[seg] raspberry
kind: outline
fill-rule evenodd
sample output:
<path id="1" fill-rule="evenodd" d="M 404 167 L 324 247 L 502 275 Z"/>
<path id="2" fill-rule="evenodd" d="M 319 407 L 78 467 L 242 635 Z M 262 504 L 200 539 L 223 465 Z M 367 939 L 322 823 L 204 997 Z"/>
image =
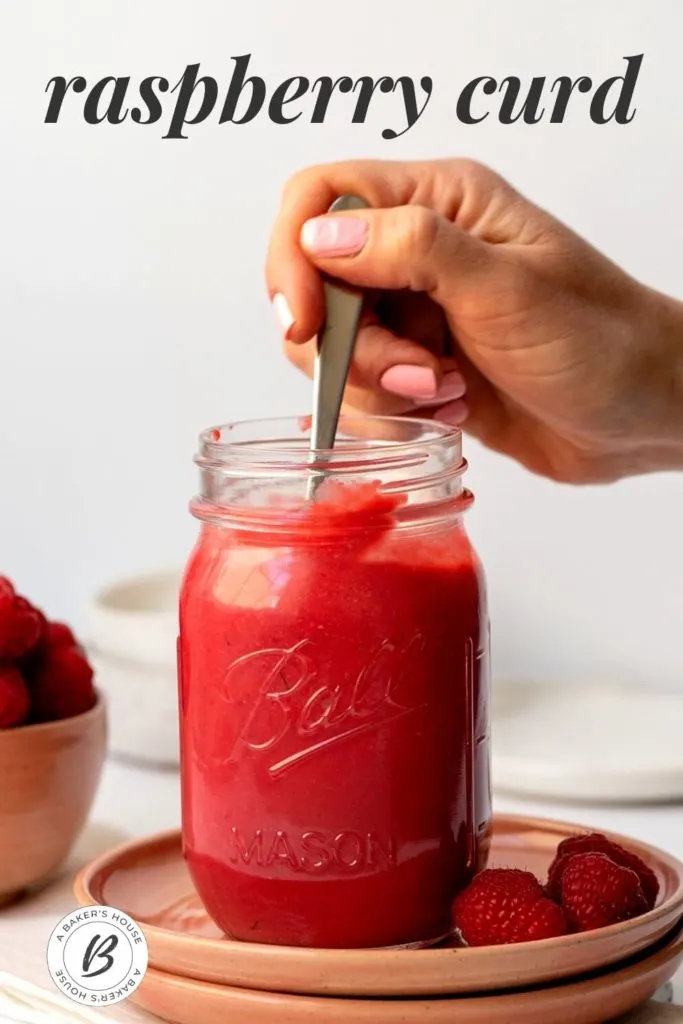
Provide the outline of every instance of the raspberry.
<path id="1" fill-rule="evenodd" d="M 638 875 L 630 868 L 616 864 L 605 852 L 574 853 L 564 868 L 561 881 L 561 898 L 566 917 L 572 931 L 587 931 L 607 926 L 636 917 L 648 910 L 648 904 L 643 892 Z"/>
<path id="2" fill-rule="evenodd" d="M 15 593 L 14 587 L 8 578 L 0 575 L 0 620 L 4 619 L 7 614 L 12 608 L 14 603 Z"/>
<path id="3" fill-rule="evenodd" d="M 69 646 L 78 646 L 72 630 L 65 624 L 60 622 L 48 622 L 46 631 L 45 640 L 48 647 Z"/>
<path id="4" fill-rule="evenodd" d="M 5 577 L 0 577 L 0 660 L 15 660 L 25 655 L 39 644 L 45 628 L 45 619 L 42 613 L 31 605 L 25 598 L 16 595 L 10 582 Z"/>
<path id="5" fill-rule="evenodd" d="M 46 648 L 32 676 L 31 683 L 33 702 L 33 717 L 35 721 L 50 721 L 62 719 L 81 714 L 91 709 L 97 701 L 92 683 L 93 671 L 82 650 L 74 645 L 61 645 Z"/>
<path id="6" fill-rule="evenodd" d="M 659 883 L 655 874 L 637 855 L 627 850 L 600 833 L 590 833 L 570 837 L 559 844 L 555 858 L 549 870 L 547 888 L 549 895 L 558 901 L 561 897 L 561 885 L 564 872 L 571 857 L 579 853 L 599 852 L 606 854 L 615 864 L 632 869 L 638 875 L 643 893 L 650 909 L 654 907 L 659 891 Z"/>
<path id="7" fill-rule="evenodd" d="M 518 869 L 500 868 L 485 870 L 476 875 L 468 887 L 468 891 L 489 891 L 494 888 L 501 889 L 515 895 L 543 895 L 543 889 L 539 880 L 530 872 Z"/>
<path id="8" fill-rule="evenodd" d="M 12 666 L 0 666 L 0 729 L 7 729 L 21 724 L 28 716 L 30 708 L 30 699 L 27 687 L 19 670 Z"/>
<path id="9" fill-rule="evenodd" d="M 25 598 L 21 596 L 17 596 L 15 600 L 15 613 L 17 612 L 23 616 L 30 616 L 34 622 L 37 621 L 39 631 L 38 638 L 32 647 L 39 646 L 45 638 L 47 627 L 47 620 L 42 610 L 34 605 Z"/>
<path id="10" fill-rule="evenodd" d="M 42 637 L 38 644 L 32 648 L 29 652 L 18 660 L 18 665 L 30 685 L 33 678 L 44 657 L 45 650 L 52 647 L 69 646 L 80 647 L 71 630 L 67 625 L 59 622 L 49 622 L 44 619 L 44 629 Z"/>
<path id="11" fill-rule="evenodd" d="M 567 934 L 568 928 L 567 921 L 563 909 L 549 898 L 544 896 L 530 901 L 521 907 L 516 918 L 514 936 L 510 942 L 521 942 L 534 941 L 561 936 Z"/>
<path id="12" fill-rule="evenodd" d="M 495 945 L 531 941 L 563 935 L 567 933 L 567 924 L 562 909 L 545 895 L 540 883 L 533 874 L 515 869 L 490 869 L 480 873 L 456 899 L 453 908 L 454 923 L 469 946 Z"/>

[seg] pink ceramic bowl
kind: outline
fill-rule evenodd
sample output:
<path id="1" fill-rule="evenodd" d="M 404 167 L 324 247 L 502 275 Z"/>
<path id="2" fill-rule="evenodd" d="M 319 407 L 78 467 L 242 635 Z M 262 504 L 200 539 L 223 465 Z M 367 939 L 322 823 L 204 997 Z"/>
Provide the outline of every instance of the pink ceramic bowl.
<path id="1" fill-rule="evenodd" d="M 104 702 L 99 696 L 96 706 L 84 714 L 60 721 L 0 730 L 0 904 L 14 898 L 27 888 L 48 880 L 65 861 L 87 818 L 98 786 L 106 751 L 106 720 Z"/>

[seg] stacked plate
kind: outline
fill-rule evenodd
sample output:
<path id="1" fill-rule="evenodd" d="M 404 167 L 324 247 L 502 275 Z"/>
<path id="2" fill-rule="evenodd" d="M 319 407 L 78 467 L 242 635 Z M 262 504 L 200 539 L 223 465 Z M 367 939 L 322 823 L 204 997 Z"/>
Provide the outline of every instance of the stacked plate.
<path id="1" fill-rule="evenodd" d="M 492 691 L 493 729 L 493 778 L 496 791 L 542 798 L 597 803 L 669 802 L 683 796 L 683 751 L 679 740 L 683 726 L 683 693 L 658 691 L 651 686 L 631 687 L 594 680 L 565 684 L 549 681 L 497 680 Z"/>
<path id="2" fill-rule="evenodd" d="M 81 905 L 103 904 L 120 908 L 141 924 L 149 944 L 150 970 L 133 999 L 142 1007 L 175 1024 L 334 1024 L 546 1024 L 571 1019 L 572 1024 L 596 1024 L 617 1017 L 650 998 L 676 971 L 683 960 L 683 864 L 658 850 L 617 836 L 612 837 L 636 851 L 655 871 L 662 887 L 656 908 L 635 920 L 591 932 L 532 943 L 475 949 L 453 945 L 427 950 L 315 950 L 241 943 L 224 939 L 207 916 L 195 892 L 182 858 L 180 836 L 177 831 L 126 845 L 98 859 L 79 875 L 75 891 Z M 491 863 L 495 866 L 521 867 L 544 877 L 559 841 L 583 829 L 579 826 L 513 816 L 495 818 Z"/>

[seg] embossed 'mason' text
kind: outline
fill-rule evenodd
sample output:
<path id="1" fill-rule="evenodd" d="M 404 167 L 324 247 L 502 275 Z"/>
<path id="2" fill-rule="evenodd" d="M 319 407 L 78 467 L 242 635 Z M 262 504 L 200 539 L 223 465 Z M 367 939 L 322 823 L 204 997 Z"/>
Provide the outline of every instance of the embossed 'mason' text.
<path id="1" fill-rule="evenodd" d="M 395 852 L 392 841 L 382 840 L 373 832 L 365 834 L 349 830 L 326 834 L 322 831 L 312 830 L 296 834 L 282 830 L 248 830 L 232 827 L 230 831 L 230 846 L 229 859 L 234 866 L 240 864 L 269 868 L 278 865 L 293 872 L 316 874 L 334 872 L 357 872 L 395 865 Z"/>

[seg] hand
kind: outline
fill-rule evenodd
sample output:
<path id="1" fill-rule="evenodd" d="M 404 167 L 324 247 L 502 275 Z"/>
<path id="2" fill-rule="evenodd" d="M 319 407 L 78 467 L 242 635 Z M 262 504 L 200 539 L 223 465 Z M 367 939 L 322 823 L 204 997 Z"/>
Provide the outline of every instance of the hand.
<path id="1" fill-rule="evenodd" d="M 351 162 L 308 169 L 289 181 L 272 235 L 267 266 L 268 288 L 282 323 L 287 355 L 302 371 L 312 373 L 316 335 L 324 316 L 321 273 L 367 289 L 367 300 L 345 399 L 346 408 L 371 413 L 424 415 L 461 425 L 489 447 L 513 457 L 535 472 L 566 482 L 604 482 L 634 473 L 683 467 L 683 306 L 639 284 L 550 215 L 529 202 L 492 171 L 466 160 L 415 163 Z M 371 204 L 371 210 L 324 216 L 335 197 L 347 193 L 359 194 Z"/>

